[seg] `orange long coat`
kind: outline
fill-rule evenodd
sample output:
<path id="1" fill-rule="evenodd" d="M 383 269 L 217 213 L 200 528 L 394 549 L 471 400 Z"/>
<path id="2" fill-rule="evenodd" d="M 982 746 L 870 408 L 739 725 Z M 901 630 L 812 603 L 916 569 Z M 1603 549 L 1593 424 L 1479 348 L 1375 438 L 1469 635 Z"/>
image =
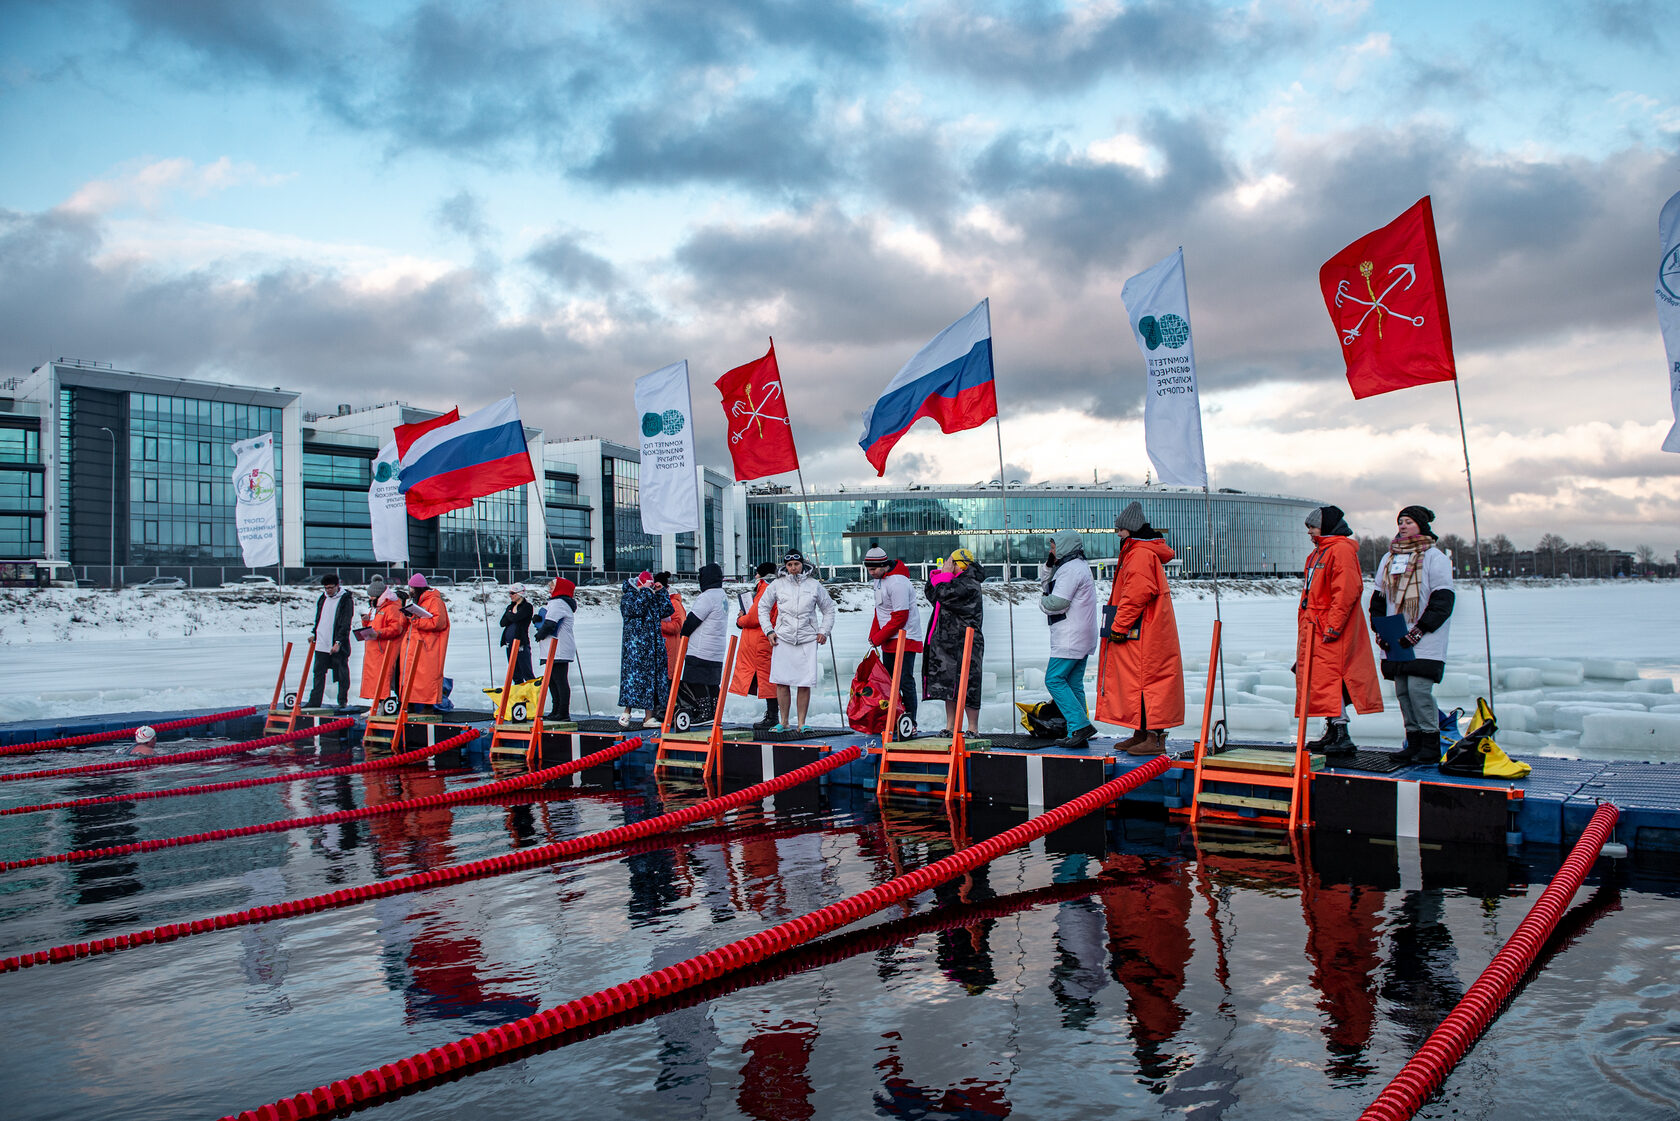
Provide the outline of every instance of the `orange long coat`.
<path id="1" fill-rule="evenodd" d="M 410 704 L 435 704 L 441 699 L 443 674 L 450 624 L 444 599 L 436 589 L 428 587 L 422 591 L 416 601 L 420 607 L 432 613 L 433 619 L 415 618 L 410 622 L 404 657 L 405 673 L 410 672 L 406 666 L 413 665 L 409 699 Z"/>
<path id="2" fill-rule="evenodd" d="M 1315 548 L 1306 561 L 1298 621 L 1296 715 L 1300 714 L 1299 698 L 1305 693 L 1308 698 L 1308 717 L 1341 717 L 1344 691 L 1356 712 L 1363 714 L 1382 712 L 1383 706 L 1373 650 L 1362 604 L 1364 586 L 1355 542 L 1349 536 L 1314 537 Z M 1303 691 L 1298 681 L 1304 672 L 1310 647 L 1313 660 L 1308 688 Z"/>
<path id="3" fill-rule="evenodd" d="M 669 597 L 674 613 L 660 622 L 660 628 L 666 646 L 668 677 L 672 682 L 680 679 L 676 659 L 683 624 L 687 616 L 687 612 L 678 593 L 672 592 Z"/>
<path id="4" fill-rule="evenodd" d="M 776 698 L 776 687 L 769 682 L 771 644 L 762 630 L 758 615 L 759 602 L 769 585 L 768 581 L 759 579 L 754 597 L 746 613 L 737 616 L 736 622 L 740 632 L 734 673 L 728 690 L 733 695 L 752 696 L 755 676 L 757 683 L 757 696 L 762 699 Z M 773 625 L 779 613 L 778 607 L 773 604 L 771 615 Z"/>
<path id="5" fill-rule="evenodd" d="M 1117 631 L 1139 627 L 1140 638 L 1124 642 L 1101 641 L 1096 720 L 1135 729 L 1168 730 L 1184 724 L 1185 701 L 1179 637 L 1164 565 L 1176 556 L 1164 540 L 1129 538 L 1122 544 L 1109 603 L 1115 606 L 1114 626 Z"/>
<path id="6" fill-rule="evenodd" d="M 375 637 L 365 641 L 360 696 L 375 703 L 384 698 L 391 689 L 392 670 L 408 627 L 407 617 L 403 615 L 400 602 L 392 601 L 379 605 L 366 623 L 375 633 Z"/>

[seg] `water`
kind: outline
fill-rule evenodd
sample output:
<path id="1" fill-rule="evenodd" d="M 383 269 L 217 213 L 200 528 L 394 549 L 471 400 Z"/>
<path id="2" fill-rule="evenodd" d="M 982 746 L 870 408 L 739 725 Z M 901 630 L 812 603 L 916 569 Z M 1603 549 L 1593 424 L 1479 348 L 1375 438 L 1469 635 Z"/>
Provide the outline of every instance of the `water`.
<path id="1" fill-rule="evenodd" d="M 1172 822 L 1118 818 L 1071 828 L 809 949 L 622 1022 L 373 1108 L 376 1117 L 810 1118 L 859 1116 L 1213 1118 L 1352 1117 L 1378 1093 L 1515 928 L 1562 854 L 1434 848 L 1415 853 L 1361 839 L 1192 831 Z M 938 808 L 892 806 L 884 816 L 855 790 L 791 793 L 700 828 L 683 843 L 595 857 L 0 978 L 8 1030 L 4 1079 L 8 1118 L 209 1118 L 313 1087 L 663 966 L 845 897 L 1015 823 L 1017 814 L 976 808 L 955 824 Z M 549 790 L 536 805 L 518 799 L 0 876 L 0 953 L 6 954 L 328 890 L 607 828 L 705 795 L 693 782 L 649 783 L 630 789 Z M 1594 1113 L 1654 1121 L 1680 1115 L 1680 984 L 1674 979 L 1680 883 L 1673 870 L 1642 864 L 1588 883 L 1571 912 L 1577 938 L 1530 983 L 1420 1117 L 1528 1121 Z M 456 787 L 488 776 L 410 772 L 0 819 L 0 856 L 13 857 L 320 811 Z M 4 805 L 172 783 L 157 772 L 140 776 L 0 786 Z M 272 771 L 265 765 L 244 761 L 194 770 L 194 781 Z"/>

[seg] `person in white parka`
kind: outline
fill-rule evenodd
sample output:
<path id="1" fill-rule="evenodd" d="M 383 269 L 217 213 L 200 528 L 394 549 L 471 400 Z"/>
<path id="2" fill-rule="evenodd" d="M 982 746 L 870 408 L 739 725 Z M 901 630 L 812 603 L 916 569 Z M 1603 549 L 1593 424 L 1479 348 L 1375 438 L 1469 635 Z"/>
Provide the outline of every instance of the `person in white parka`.
<path id="1" fill-rule="evenodd" d="M 1414 505 L 1403 508 L 1397 517 L 1397 533 L 1377 569 L 1369 609 L 1374 631 L 1379 617 L 1401 615 L 1410 628 L 1397 642 L 1413 656 L 1403 660 L 1396 657 L 1391 643 L 1379 636 L 1375 641 L 1385 654 L 1380 666 L 1383 676 L 1393 682 L 1405 729 L 1407 746 L 1393 757 L 1400 762 L 1437 762 L 1441 755 L 1439 724 L 1432 686 L 1442 680 L 1455 595 L 1451 562 L 1437 546 L 1431 523 L 1435 514 L 1425 507 Z"/>
<path id="2" fill-rule="evenodd" d="M 1084 675 L 1088 659 L 1097 647 L 1098 611 L 1093 575 L 1083 550 L 1082 538 L 1076 531 L 1064 530 L 1051 536 L 1046 559 L 1040 570 L 1042 593 L 1039 607 L 1047 616 L 1050 629 L 1050 656 L 1045 675 L 1046 688 L 1067 722 L 1068 737 L 1057 745 L 1067 749 L 1082 749 L 1096 731 L 1089 717 L 1084 687 Z"/>
<path id="3" fill-rule="evenodd" d="M 811 687 L 819 683 L 818 647 L 827 643 L 834 624 L 836 607 L 827 590 L 816 577 L 806 572 L 803 554 L 792 549 L 784 556 L 784 573 L 771 583 L 759 602 L 758 613 L 761 627 L 772 643 L 769 681 L 777 687 L 779 709 L 785 722 L 771 729 L 772 733 L 804 729 Z M 789 703 L 797 699 L 797 718 Z M 773 607 L 777 609 L 775 622 L 770 621 Z"/>
<path id="4" fill-rule="evenodd" d="M 723 577 L 721 565 L 709 563 L 700 568 L 698 575 L 700 592 L 690 606 L 679 633 L 688 638 L 687 654 L 680 672 L 679 687 L 690 700 L 696 723 L 708 723 L 715 717 L 722 678 L 722 669 L 726 654 L 729 609 L 726 596 L 722 589 Z"/>

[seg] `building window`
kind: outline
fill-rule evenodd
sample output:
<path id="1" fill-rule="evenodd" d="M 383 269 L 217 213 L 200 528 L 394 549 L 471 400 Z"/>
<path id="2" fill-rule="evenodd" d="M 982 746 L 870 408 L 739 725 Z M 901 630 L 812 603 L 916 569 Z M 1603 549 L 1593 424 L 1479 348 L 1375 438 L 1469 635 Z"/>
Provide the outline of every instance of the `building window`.
<path id="1" fill-rule="evenodd" d="M 145 437 L 143 440 L 143 458 L 148 461 L 157 461 L 159 458 L 158 446 L 159 442 L 157 437 Z"/>
<path id="2" fill-rule="evenodd" d="M 155 503 L 159 501 L 158 479 L 154 478 L 145 478 L 143 481 L 143 501 Z"/>
<path id="3" fill-rule="evenodd" d="M 207 442 L 199 442 L 198 447 L 198 464 L 207 466 L 212 464 L 212 445 Z"/>
<path id="4" fill-rule="evenodd" d="M 200 505 L 209 505 L 213 504 L 213 497 L 212 484 L 207 481 L 202 481 L 198 483 L 199 498 L 198 500 Z"/>
<path id="5" fill-rule="evenodd" d="M 198 544 L 201 546 L 209 546 L 213 544 L 212 533 L 212 523 L 208 522 L 198 522 Z"/>
<path id="6" fill-rule="evenodd" d="M 158 522 L 154 520 L 148 520 L 143 523 L 143 543 L 148 544 L 157 544 L 159 540 L 158 533 Z"/>

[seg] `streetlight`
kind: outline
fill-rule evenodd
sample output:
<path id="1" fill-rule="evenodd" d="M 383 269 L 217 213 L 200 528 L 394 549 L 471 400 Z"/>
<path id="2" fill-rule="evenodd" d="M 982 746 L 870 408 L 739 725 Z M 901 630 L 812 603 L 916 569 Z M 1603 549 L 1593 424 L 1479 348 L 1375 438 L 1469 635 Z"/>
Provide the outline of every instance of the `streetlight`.
<path id="1" fill-rule="evenodd" d="M 112 453 L 111 476 L 110 548 L 110 558 L 109 563 L 112 586 L 114 590 L 119 587 L 114 560 L 115 524 L 117 472 L 117 441 L 113 430 L 107 426 L 98 426 L 110 436 Z"/>

